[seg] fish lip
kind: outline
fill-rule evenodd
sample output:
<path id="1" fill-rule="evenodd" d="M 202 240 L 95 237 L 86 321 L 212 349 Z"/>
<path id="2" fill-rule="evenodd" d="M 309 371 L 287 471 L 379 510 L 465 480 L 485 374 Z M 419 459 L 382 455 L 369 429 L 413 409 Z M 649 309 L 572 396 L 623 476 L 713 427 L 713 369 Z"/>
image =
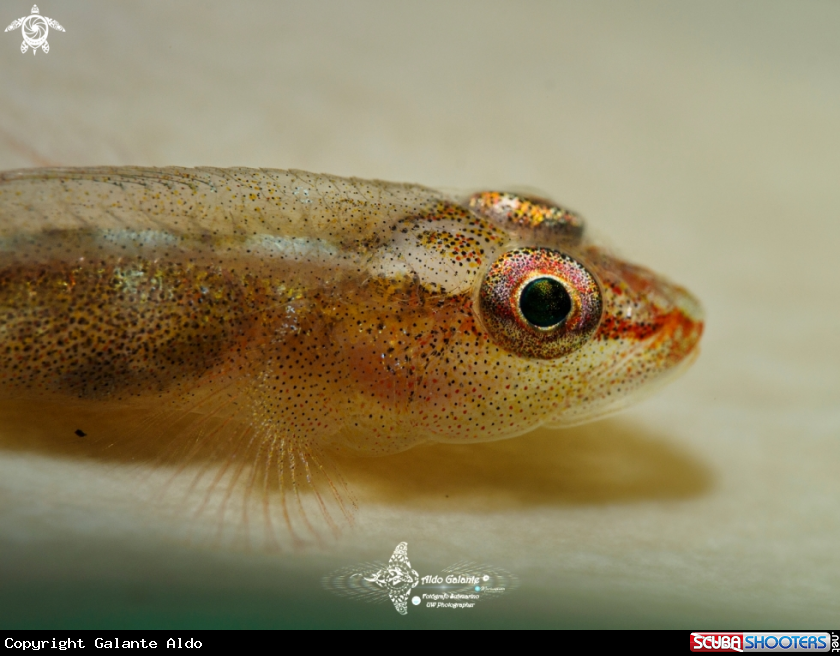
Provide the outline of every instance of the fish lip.
<path id="1" fill-rule="evenodd" d="M 677 284 L 658 274 L 639 267 L 638 270 L 647 274 L 647 282 L 651 295 L 650 300 L 666 323 L 661 330 L 644 342 L 648 348 L 664 346 L 669 352 L 664 370 L 669 370 L 680 363 L 696 351 L 705 327 L 705 311 L 697 296 L 681 285 Z"/>
<path id="2" fill-rule="evenodd" d="M 699 352 L 699 344 L 705 328 L 705 312 L 698 298 L 686 289 L 676 285 L 671 285 L 670 294 L 673 309 L 670 314 L 677 314 L 662 337 L 671 341 L 670 365 L 667 369 L 678 367 L 682 371 L 695 361 Z M 681 366 L 685 361 L 689 361 L 685 367 Z"/>
<path id="3" fill-rule="evenodd" d="M 705 311 L 698 298 L 684 287 L 670 283 L 668 283 L 671 292 L 670 299 L 674 307 L 678 310 L 691 322 L 700 326 L 700 332 L 702 335 L 702 330 L 705 320 Z"/>

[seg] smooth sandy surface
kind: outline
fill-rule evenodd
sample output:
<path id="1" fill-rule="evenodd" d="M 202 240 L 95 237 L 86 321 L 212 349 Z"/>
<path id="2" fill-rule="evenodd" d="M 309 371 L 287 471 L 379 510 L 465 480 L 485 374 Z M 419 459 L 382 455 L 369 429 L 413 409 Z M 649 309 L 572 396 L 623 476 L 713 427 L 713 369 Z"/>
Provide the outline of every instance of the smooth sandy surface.
<path id="1" fill-rule="evenodd" d="M 345 463 L 345 473 L 360 505 L 353 525 L 319 545 L 293 551 L 240 548 L 226 540 L 185 539 L 175 508 L 157 504 L 122 467 L 17 451 L 0 454 L 0 624 L 7 626 L 512 626 L 736 628 L 830 628 L 840 615 L 840 312 L 836 289 L 840 235 L 840 7 L 836 2 L 299 2 L 76 2 L 38 4 L 67 31 L 49 33 L 50 53 L 20 54 L 20 31 L 0 35 L 0 169 L 54 165 L 197 165 L 293 168 L 461 189 L 531 186 L 580 211 L 615 250 L 684 284 L 704 302 L 708 320 L 701 356 L 686 376 L 631 410 L 605 421 L 565 431 L 542 430 L 514 440 L 471 447 L 427 447 L 394 457 Z M 466 610 L 412 608 L 401 618 L 389 604 L 367 605 L 335 596 L 321 587 L 321 576 L 355 562 L 387 559 L 399 541 L 408 541 L 411 563 L 423 576 L 464 559 L 500 566 L 517 576 L 520 586 L 500 599 Z M 0 24 L 28 14 L 30 4 L 4 2 Z"/>

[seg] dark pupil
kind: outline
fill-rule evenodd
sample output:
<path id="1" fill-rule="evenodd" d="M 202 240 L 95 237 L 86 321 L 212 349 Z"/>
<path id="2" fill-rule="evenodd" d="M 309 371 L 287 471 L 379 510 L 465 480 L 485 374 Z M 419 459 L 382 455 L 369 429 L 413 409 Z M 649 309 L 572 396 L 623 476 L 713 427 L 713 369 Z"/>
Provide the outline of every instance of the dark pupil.
<path id="1" fill-rule="evenodd" d="M 522 314 L 529 323 L 541 328 L 546 328 L 557 325 L 565 319 L 572 310 L 572 301 L 564 286 L 558 281 L 552 278 L 539 278 L 528 283 L 521 293 L 519 303 Z"/>

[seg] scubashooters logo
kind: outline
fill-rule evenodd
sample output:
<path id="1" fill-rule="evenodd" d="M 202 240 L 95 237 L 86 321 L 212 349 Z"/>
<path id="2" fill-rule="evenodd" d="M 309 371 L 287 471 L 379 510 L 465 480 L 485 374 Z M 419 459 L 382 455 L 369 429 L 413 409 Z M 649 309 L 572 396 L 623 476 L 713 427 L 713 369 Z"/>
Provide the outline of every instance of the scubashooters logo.
<path id="1" fill-rule="evenodd" d="M 411 565 L 408 559 L 408 542 L 400 542 L 387 563 L 363 563 L 337 570 L 321 580 L 325 588 L 337 594 L 370 603 L 375 603 L 390 600 L 400 615 L 407 615 L 409 604 L 438 609 L 448 608 L 455 609 L 472 608 L 480 601 L 496 598 L 516 586 L 516 578 L 511 574 L 501 569 L 466 561 L 457 563 L 446 568 L 440 574 L 421 576 Z"/>
<path id="2" fill-rule="evenodd" d="M 692 652 L 794 652 L 798 653 L 809 652 L 831 652 L 832 638 L 827 632 L 693 632 L 690 637 L 690 648 Z"/>

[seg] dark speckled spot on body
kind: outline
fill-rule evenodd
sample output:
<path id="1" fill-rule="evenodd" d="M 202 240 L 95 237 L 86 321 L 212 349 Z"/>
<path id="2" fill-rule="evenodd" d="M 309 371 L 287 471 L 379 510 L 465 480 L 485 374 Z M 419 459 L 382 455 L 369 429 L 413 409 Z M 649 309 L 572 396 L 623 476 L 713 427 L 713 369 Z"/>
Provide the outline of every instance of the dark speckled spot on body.
<path id="1" fill-rule="evenodd" d="M 183 380 L 191 380 L 221 363 L 228 356 L 235 342 L 246 334 L 252 320 L 242 282 L 224 274 L 181 264 L 158 264 L 137 258 L 116 263 L 112 260 L 73 265 L 57 262 L 0 270 L 0 305 L 3 315 L 3 357 L 0 361 L 0 380 L 6 386 L 22 392 L 46 391 L 82 398 L 119 398 L 161 392 Z"/>

